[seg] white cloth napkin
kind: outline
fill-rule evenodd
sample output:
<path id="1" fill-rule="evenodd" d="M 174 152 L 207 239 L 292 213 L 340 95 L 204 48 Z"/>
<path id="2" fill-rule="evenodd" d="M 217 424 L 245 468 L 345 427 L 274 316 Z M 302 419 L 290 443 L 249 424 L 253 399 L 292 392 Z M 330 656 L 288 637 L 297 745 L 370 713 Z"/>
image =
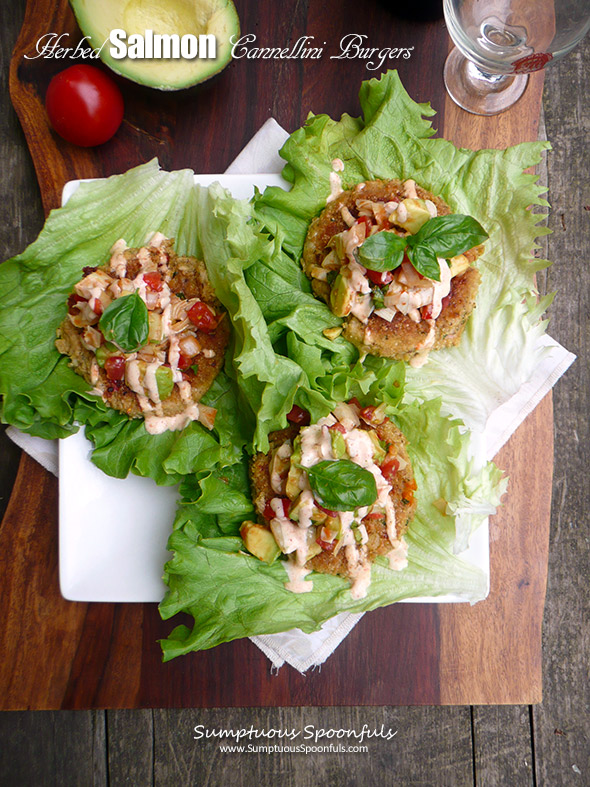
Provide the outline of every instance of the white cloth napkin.
<path id="1" fill-rule="evenodd" d="M 576 357 L 549 337 L 545 335 L 541 340 L 551 349 L 529 379 L 515 395 L 495 409 L 489 418 L 484 433 L 487 449 L 487 458 L 492 459 L 505 442 L 574 361 Z M 363 613 L 343 613 L 326 622 L 319 631 L 308 635 L 297 629 L 278 634 L 253 637 L 251 639 L 265 654 L 277 670 L 286 662 L 302 673 L 313 667 L 321 665 L 343 640 L 362 617 Z M 227 169 L 226 174 L 281 173 L 284 163 L 277 153 L 289 134 L 271 117 L 259 130 Z M 6 432 L 15 442 L 54 475 L 58 474 L 58 441 L 48 441 L 25 434 L 10 426 Z"/>

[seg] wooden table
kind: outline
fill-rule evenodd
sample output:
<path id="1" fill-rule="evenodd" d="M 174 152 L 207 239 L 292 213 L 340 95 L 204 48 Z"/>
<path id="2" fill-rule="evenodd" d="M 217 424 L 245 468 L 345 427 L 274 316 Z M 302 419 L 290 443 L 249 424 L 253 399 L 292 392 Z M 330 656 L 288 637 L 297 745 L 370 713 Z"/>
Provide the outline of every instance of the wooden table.
<path id="1" fill-rule="evenodd" d="M 246 640 L 161 666 L 157 640 L 171 625 L 160 622 L 155 605 L 72 604 L 60 598 L 57 582 L 56 517 L 56 482 L 29 458 L 23 457 L 1 532 L 3 645 L 0 672 L 2 708 L 77 708 L 237 706 L 535 703 L 541 699 L 541 625 L 546 578 L 552 461 L 552 409 L 548 397 L 520 429 L 497 460 L 512 478 L 512 495 L 492 526 L 492 591 L 489 599 L 476 606 L 399 605 L 367 615 L 321 670 L 304 678 L 287 668 L 271 676 L 265 657 Z M 264 61 L 234 62 L 218 79 L 181 95 L 159 95 L 123 82 L 127 117 L 117 139 L 96 151 L 79 151 L 57 140 L 46 127 L 40 101 L 50 75 L 65 65 L 58 61 L 21 61 L 41 32 L 74 29 L 66 3 L 36 2 L 36 16 L 25 23 L 13 63 L 11 89 L 32 153 L 46 211 L 57 203 L 64 180 L 120 171 L 157 155 L 165 168 L 189 166 L 200 172 L 222 171 L 256 130 L 271 115 L 291 131 L 303 122 L 309 110 L 338 116 L 342 112 L 358 113 L 357 93 L 361 80 L 371 76 L 362 61 Z M 245 1 L 238 4 L 244 30 L 255 29 L 260 41 L 272 46 L 308 34 L 324 39 L 333 50 L 355 18 L 357 32 L 367 34 L 373 46 L 416 46 L 412 60 L 395 62 L 410 93 L 417 101 L 430 101 L 438 112 L 435 124 L 443 135 L 464 146 L 501 146 L 537 137 L 543 75 L 535 75 L 521 103 L 500 118 L 478 118 L 462 113 L 445 96 L 440 73 L 449 41 L 442 21 L 424 25 L 401 21 L 377 4 L 366 5 L 359 20 L 353 3 L 268 3 L 255 28 L 260 4 Z M 26 240 L 31 240 L 39 224 L 30 219 Z M 389 647 L 381 647 L 385 631 Z M 42 653 L 43 669 L 36 669 Z"/>

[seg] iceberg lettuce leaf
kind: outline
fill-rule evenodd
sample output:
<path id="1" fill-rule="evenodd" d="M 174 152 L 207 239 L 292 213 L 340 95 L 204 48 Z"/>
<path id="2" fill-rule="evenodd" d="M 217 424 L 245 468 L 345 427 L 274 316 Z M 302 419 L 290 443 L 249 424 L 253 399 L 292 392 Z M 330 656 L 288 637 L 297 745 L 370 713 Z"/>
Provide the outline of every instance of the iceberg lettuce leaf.
<path id="1" fill-rule="evenodd" d="M 440 414 L 440 400 L 398 407 L 397 421 L 409 439 L 408 448 L 418 483 L 418 510 L 406 537 L 409 544 L 408 565 L 402 572 L 389 569 L 386 558 L 378 558 L 372 568 L 372 580 L 366 598 L 355 600 L 351 595 L 348 579 L 314 572 L 305 580 L 314 583 L 311 591 L 300 595 L 284 589 L 287 576 L 282 559 L 269 566 L 244 551 L 239 532 L 240 523 L 254 515 L 244 463 L 234 467 L 231 475 L 224 469 L 201 479 L 187 479 L 182 486 L 183 496 L 168 545 L 174 555 L 166 565 L 164 578 L 169 589 L 159 608 L 165 620 L 184 610 L 194 617 L 194 627 L 178 626 L 162 644 L 165 660 L 190 651 L 209 648 L 234 638 L 280 632 L 296 627 L 307 633 L 318 629 L 326 620 L 343 611 L 366 611 L 407 598 L 455 593 L 472 603 L 486 596 L 488 580 L 483 572 L 454 555 L 455 525 L 452 510 L 459 507 L 465 517 L 479 517 L 483 499 L 491 509 L 499 499 L 498 472 L 490 462 L 477 471 L 469 455 L 469 436 L 460 423 Z M 447 501 L 447 513 L 441 513 L 439 500 Z"/>
<path id="2" fill-rule="evenodd" d="M 407 368 L 407 394 L 426 399 L 444 392 L 445 409 L 481 431 L 491 411 L 517 391 L 548 350 L 537 340 L 546 328 L 541 316 L 549 301 L 543 300 L 538 308 L 531 303 L 535 294 L 534 273 L 550 263 L 533 257 L 537 238 L 550 231 L 538 222 L 545 217 L 530 208 L 547 206 L 535 176 L 523 170 L 536 166 L 547 143 L 525 143 L 503 150 L 461 150 L 445 139 L 436 138 L 429 119 L 435 112 L 426 104 L 417 104 L 408 96 L 395 70 L 380 77 L 363 83 L 360 94 L 363 117 L 353 121 L 347 115 L 337 122 L 323 116 L 310 116 L 306 125 L 287 140 L 280 154 L 288 161 L 284 172 L 293 185 L 289 193 L 270 187 L 256 199 L 256 215 L 295 261 L 300 258 L 309 221 L 324 208 L 331 189 L 332 160 L 339 157 L 345 166 L 340 174 L 344 190 L 365 179 L 411 178 L 428 190 L 442 197 L 454 211 L 471 215 L 483 225 L 490 237 L 477 264 L 482 276 L 475 310 L 459 346 L 431 353 L 427 365 L 419 369 Z M 265 301 L 272 304 L 280 292 L 281 303 L 289 298 L 287 289 L 269 278 L 256 264 L 249 271 L 250 282 L 265 281 Z"/>

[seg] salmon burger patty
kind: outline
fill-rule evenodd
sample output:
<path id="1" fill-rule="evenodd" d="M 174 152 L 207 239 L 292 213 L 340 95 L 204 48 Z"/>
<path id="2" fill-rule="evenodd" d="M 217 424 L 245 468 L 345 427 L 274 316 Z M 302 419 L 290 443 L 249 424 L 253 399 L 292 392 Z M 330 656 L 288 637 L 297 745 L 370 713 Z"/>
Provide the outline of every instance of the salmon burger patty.
<path id="1" fill-rule="evenodd" d="M 480 244 L 464 250 L 450 259 L 438 258 L 438 281 L 423 275 L 414 267 L 407 254 L 394 270 L 371 270 L 363 266 L 359 251 L 367 239 L 385 231 L 405 239 L 418 233 L 430 219 L 452 215 L 451 209 L 443 200 L 420 187 L 412 180 L 376 180 L 362 183 L 334 198 L 311 224 L 305 242 L 302 260 L 303 269 L 311 281 L 314 293 L 328 304 L 335 315 L 344 318 L 343 335 L 357 346 L 361 352 L 410 362 L 414 367 L 423 364 L 430 351 L 458 344 L 467 320 L 475 306 L 480 274 L 472 265 L 484 249 Z"/>

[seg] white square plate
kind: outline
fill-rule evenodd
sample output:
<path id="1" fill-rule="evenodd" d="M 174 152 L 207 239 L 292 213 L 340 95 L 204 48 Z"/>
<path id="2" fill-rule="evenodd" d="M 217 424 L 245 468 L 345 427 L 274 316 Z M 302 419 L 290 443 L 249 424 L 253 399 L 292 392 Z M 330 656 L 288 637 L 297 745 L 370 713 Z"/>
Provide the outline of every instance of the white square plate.
<path id="1" fill-rule="evenodd" d="M 61 593 L 67 600 L 106 602 L 160 602 L 166 589 L 161 578 L 164 564 L 170 555 L 166 548 L 178 496 L 176 487 L 158 487 L 152 480 L 131 475 L 123 480 L 111 478 L 96 468 L 90 460 L 91 445 L 81 432 L 59 442 L 59 556 Z M 217 181 L 238 199 L 250 199 L 256 186 L 261 190 L 270 185 L 286 187 L 286 183 L 279 174 L 257 174 L 253 175 L 197 175 L 195 181 L 205 186 Z M 489 536 L 487 523 L 477 531 L 464 557 L 489 575 Z M 420 598 L 408 600 L 412 602 L 456 602 L 465 600 L 455 595 L 435 598 Z M 63 205 L 78 187 L 81 181 L 70 181 L 64 188 L 62 200 Z"/>

